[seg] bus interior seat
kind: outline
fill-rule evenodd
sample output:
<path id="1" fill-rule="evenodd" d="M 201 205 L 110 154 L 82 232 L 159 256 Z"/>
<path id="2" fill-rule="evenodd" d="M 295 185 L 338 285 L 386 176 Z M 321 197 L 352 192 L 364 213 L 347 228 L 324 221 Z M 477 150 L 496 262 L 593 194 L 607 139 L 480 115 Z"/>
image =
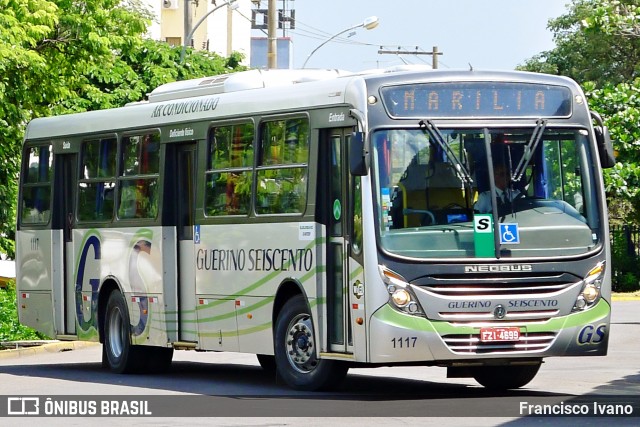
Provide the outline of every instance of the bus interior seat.
<path id="1" fill-rule="evenodd" d="M 431 162 L 427 164 L 411 164 L 406 173 L 400 181 L 398 187 L 397 205 L 402 205 L 400 210 L 402 214 L 401 223 L 403 227 L 415 227 L 423 225 L 448 224 L 454 222 L 461 222 L 471 220 L 472 195 L 465 191 L 460 178 L 451 163 L 445 162 Z M 401 218 L 394 218 L 395 223 Z"/>

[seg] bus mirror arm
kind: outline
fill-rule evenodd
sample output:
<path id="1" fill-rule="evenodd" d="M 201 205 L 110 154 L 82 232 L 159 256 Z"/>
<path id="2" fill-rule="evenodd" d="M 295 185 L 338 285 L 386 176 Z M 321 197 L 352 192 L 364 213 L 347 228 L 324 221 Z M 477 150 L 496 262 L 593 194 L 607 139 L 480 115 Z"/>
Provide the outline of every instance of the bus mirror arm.
<path id="1" fill-rule="evenodd" d="M 610 168 L 614 166 L 616 162 L 614 149 L 609 130 L 604 124 L 600 115 L 596 111 L 591 111 L 591 115 L 597 124 L 594 127 L 598 151 L 602 168 Z"/>
<path id="2" fill-rule="evenodd" d="M 364 117 L 362 113 L 355 109 L 350 109 L 350 115 L 356 119 L 358 123 L 358 130 L 352 134 L 349 144 L 349 162 L 351 175 L 356 176 L 363 176 L 367 175 L 368 167 L 369 151 L 366 145 L 366 140 L 364 132 Z"/>

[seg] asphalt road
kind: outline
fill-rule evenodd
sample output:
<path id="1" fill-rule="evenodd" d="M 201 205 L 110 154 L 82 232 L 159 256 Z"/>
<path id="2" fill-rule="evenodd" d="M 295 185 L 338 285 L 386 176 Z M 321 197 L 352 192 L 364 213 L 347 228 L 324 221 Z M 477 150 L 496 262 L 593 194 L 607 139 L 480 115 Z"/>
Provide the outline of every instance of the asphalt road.
<path id="1" fill-rule="evenodd" d="M 530 405 L 548 404 L 561 410 L 587 408 L 592 412 L 595 405 L 606 409 L 617 403 L 623 410 L 631 405 L 635 417 L 640 416 L 640 301 L 617 301 L 613 308 L 609 354 L 604 357 L 547 358 L 536 378 L 523 389 L 499 394 L 488 392 L 470 379 L 447 379 L 445 368 L 408 367 L 365 369 L 353 369 L 340 389 L 331 393 L 293 392 L 259 367 L 255 356 L 235 353 L 176 352 L 171 372 L 160 375 L 115 375 L 101 368 L 101 347 L 95 344 L 65 343 L 44 346 L 37 349 L 0 352 L 0 411 L 9 397 L 34 396 L 56 400 L 94 400 L 99 407 L 103 400 L 147 401 L 153 415 L 134 419 L 136 425 L 259 425 L 263 426 L 378 425 L 482 425 L 602 425 L 606 420 L 591 417 L 576 419 L 574 415 L 550 418 L 532 416 Z M 133 418 L 67 417 L 45 419 L 47 425 L 130 425 Z M 640 418 L 618 417 L 610 420 L 618 425 L 639 425 Z M 26 417 L 0 418 L 0 425 L 24 425 Z"/>

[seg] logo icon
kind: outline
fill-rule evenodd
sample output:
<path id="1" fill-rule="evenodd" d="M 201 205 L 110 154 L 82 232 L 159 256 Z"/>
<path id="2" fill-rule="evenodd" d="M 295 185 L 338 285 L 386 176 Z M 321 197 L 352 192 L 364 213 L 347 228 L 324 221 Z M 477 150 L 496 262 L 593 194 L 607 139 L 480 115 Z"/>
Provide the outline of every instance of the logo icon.
<path id="1" fill-rule="evenodd" d="M 200 225 L 194 225 L 194 244 L 200 244 Z"/>
<path id="2" fill-rule="evenodd" d="M 507 312 L 505 307 L 502 305 L 500 304 L 496 306 L 493 313 L 495 318 L 498 319 L 502 319 L 506 316 Z"/>
<path id="3" fill-rule="evenodd" d="M 477 233 L 493 233 L 492 222 L 492 216 L 485 214 L 475 214 L 474 217 L 474 231 Z"/>
<path id="4" fill-rule="evenodd" d="M 39 415 L 40 411 L 39 404 L 39 397 L 8 397 L 8 410 L 7 415 Z"/>
<path id="5" fill-rule="evenodd" d="M 500 244 L 519 244 L 520 242 L 518 224 L 516 223 L 499 223 L 500 239 Z"/>
<path id="6" fill-rule="evenodd" d="M 333 215 L 335 220 L 338 221 L 340 220 L 341 216 L 341 203 L 339 199 L 335 199 L 333 205 Z"/>

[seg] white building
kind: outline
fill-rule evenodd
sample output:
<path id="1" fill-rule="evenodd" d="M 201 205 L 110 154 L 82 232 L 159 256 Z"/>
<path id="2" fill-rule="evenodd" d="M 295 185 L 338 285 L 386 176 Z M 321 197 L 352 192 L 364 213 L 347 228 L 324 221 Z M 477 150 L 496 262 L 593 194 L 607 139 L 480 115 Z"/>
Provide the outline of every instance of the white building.
<path id="1" fill-rule="evenodd" d="M 192 46 L 196 49 L 202 49 L 215 52 L 225 57 L 236 51 L 245 55 L 244 65 L 248 65 L 250 60 L 252 0 L 235 0 L 238 6 L 235 10 L 227 6 L 219 7 L 226 0 L 143 0 L 155 17 L 154 21 L 149 29 L 149 34 L 152 39 L 166 42 L 175 46 L 182 46 L 185 35 L 185 1 L 190 1 L 191 25 L 193 29 L 200 19 L 215 8 L 219 8 L 205 19 L 196 29 L 191 41 L 187 41 L 187 46 Z"/>
<path id="2" fill-rule="evenodd" d="M 0 287 L 5 287 L 8 282 L 15 279 L 16 276 L 15 271 L 15 261 L 11 260 L 0 259 Z"/>

